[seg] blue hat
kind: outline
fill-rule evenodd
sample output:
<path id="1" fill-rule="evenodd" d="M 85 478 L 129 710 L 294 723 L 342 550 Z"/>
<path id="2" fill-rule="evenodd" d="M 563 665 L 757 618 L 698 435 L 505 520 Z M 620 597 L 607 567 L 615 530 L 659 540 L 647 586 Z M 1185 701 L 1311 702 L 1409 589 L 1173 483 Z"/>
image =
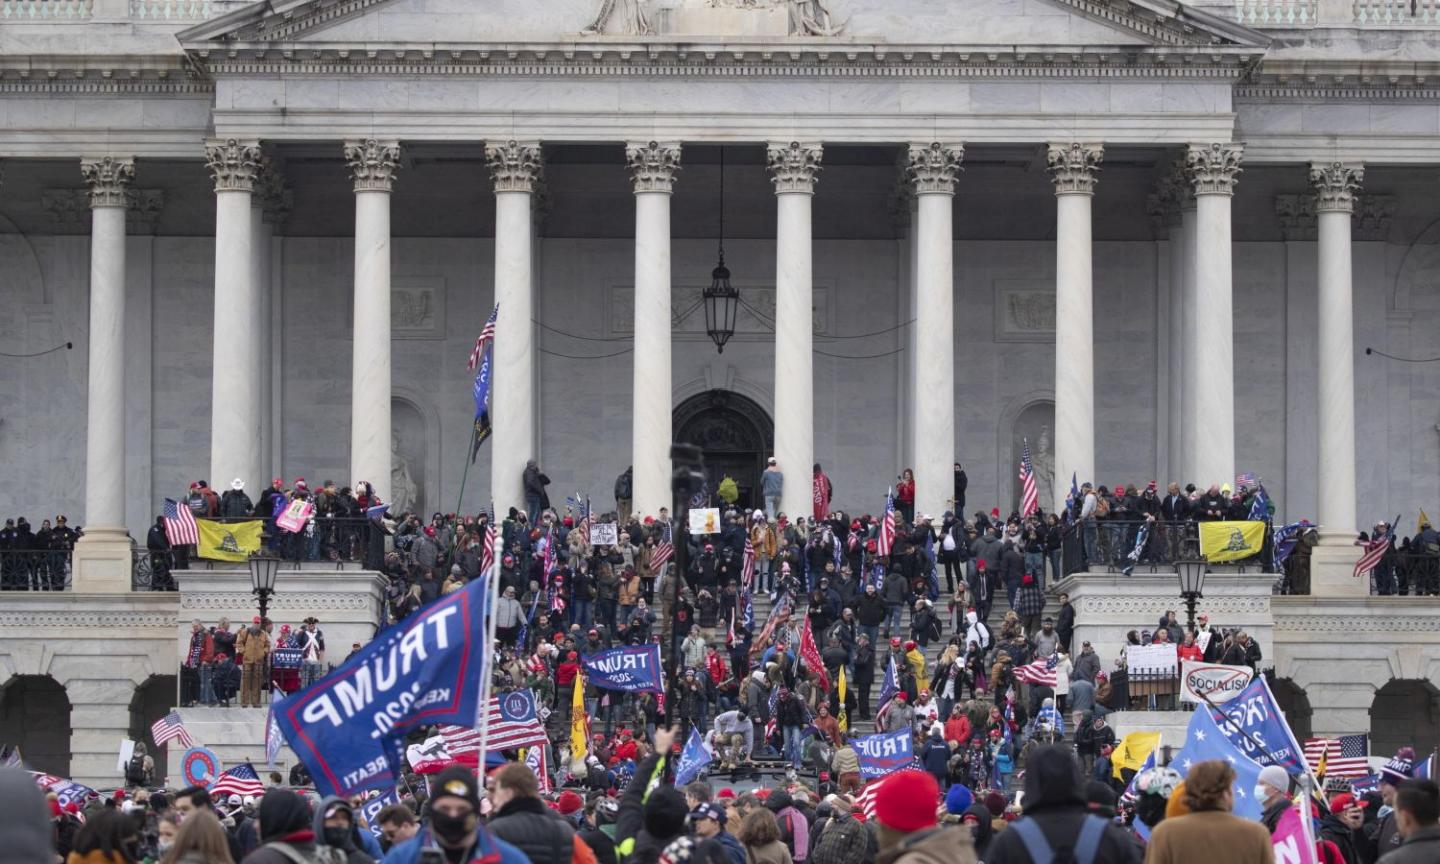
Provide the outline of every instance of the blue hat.
<path id="1" fill-rule="evenodd" d="M 972 806 L 974 799 L 972 792 L 966 786 L 959 784 L 953 784 L 946 793 L 945 804 L 947 813 L 954 815 L 961 815 Z"/>

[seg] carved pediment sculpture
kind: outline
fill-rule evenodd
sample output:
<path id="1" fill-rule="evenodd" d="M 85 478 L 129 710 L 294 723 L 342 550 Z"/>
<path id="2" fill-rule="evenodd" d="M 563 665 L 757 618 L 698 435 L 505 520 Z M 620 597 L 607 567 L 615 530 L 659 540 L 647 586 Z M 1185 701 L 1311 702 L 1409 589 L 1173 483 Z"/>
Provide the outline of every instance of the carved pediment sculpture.
<path id="1" fill-rule="evenodd" d="M 674 20 L 675 29 L 689 29 L 681 21 L 692 24 L 697 20 L 715 22 L 713 18 L 686 18 L 683 13 L 688 10 L 725 10 L 735 12 L 771 13 L 778 15 L 788 13 L 788 35 L 828 37 L 842 35 L 847 22 L 836 22 L 823 0 L 681 0 L 676 8 L 679 18 Z M 601 0 L 601 5 L 592 23 L 582 31 L 582 35 L 654 35 L 656 30 L 645 10 L 644 0 Z M 737 33 L 686 33 L 682 35 L 741 35 Z M 662 11 L 662 23 L 668 19 Z M 740 30 L 748 29 L 742 24 Z"/>
<path id="2" fill-rule="evenodd" d="M 602 0 L 601 6 L 594 20 L 589 27 L 582 31 L 582 35 L 653 35 L 653 30 L 644 9 L 642 0 Z"/>

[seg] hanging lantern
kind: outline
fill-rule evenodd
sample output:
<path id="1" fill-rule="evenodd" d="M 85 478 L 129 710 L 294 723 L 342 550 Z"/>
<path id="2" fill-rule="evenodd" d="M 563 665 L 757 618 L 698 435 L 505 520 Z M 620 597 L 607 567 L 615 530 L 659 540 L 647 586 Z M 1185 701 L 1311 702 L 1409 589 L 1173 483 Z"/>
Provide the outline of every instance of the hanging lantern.
<path id="1" fill-rule="evenodd" d="M 723 245 L 724 225 L 724 171 L 725 167 L 724 152 L 722 147 L 720 159 L 720 197 L 718 262 L 712 273 L 712 284 L 702 292 L 705 311 L 707 334 L 715 344 L 719 353 L 723 353 L 724 346 L 734 334 L 736 315 L 739 303 L 739 292 L 731 285 L 729 269 L 725 265 Z"/>

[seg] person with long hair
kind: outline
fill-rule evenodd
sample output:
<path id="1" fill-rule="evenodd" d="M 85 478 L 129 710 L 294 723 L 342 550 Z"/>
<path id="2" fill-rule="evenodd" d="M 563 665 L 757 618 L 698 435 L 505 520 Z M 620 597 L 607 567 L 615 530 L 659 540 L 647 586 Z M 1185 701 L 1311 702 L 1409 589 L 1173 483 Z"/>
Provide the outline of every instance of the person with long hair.
<path id="1" fill-rule="evenodd" d="M 904 468 L 897 482 L 896 491 L 895 507 L 903 517 L 907 524 L 914 522 L 915 508 L 915 482 L 913 470 L 909 468 Z"/>
<path id="2" fill-rule="evenodd" d="M 753 864 L 794 864 L 791 855 L 785 844 L 781 842 L 779 826 L 774 814 L 763 806 L 747 813 L 741 823 L 737 837 L 746 852 L 747 861 Z"/>
<path id="3" fill-rule="evenodd" d="M 134 820 L 115 810 L 104 810 L 90 818 L 76 835 L 71 852 L 65 864 L 136 864 L 139 860 L 140 835 Z"/>
<path id="4" fill-rule="evenodd" d="M 212 811 L 207 808 L 194 812 L 182 823 L 173 843 L 161 858 L 160 864 L 236 864 L 230 853 L 225 831 Z"/>
<path id="5" fill-rule="evenodd" d="M 1191 810 L 1187 815 L 1166 819 L 1154 829 L 1146 850 L 1145 864 L 1209 864 L 1220 860 L 1231 864 L 1273 864 L 1275 858 L 1270 834 L 1262 824 L 1233 815 L 1235 770 L 1224 760 L 1209 760 L 1192 765 L 1185 779 L 1182 802 Z"/>

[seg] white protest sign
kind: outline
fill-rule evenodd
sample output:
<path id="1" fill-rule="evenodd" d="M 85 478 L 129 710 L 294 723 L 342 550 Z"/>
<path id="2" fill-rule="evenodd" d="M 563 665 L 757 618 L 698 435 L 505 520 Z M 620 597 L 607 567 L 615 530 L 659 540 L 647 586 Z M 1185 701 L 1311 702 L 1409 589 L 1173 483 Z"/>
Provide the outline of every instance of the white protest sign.
<path id="1" fill-rule="evenodd" d="M 589 541 L 592 546 L 611 546 L 618 544 L 618 523 L 613 523 L 591 524 Z"/>
<path id="2" fill-rule="evenodd" d="M 1202 705 L 1207 700 L 1217 704 L 1226 702 L 1240 693 L 1250 684 L 1254 673 L 1251 667 L 1205 663 L 1187 660 L 1182 663 L 1182 698 L 1186 701 Z"/>
<path id="3" fill-rule="evenodd" d="M 689 534 L 694 535 L 718 534 L 721 529 L 720 512 L 718 508 L 698 508 L 689 510 Z"/>
<path id="4" fill-rule="evenodd" d="M 1173 642 L 1143 646 L 1127 646 L 1126 652 L 1127 668 L 1131 674 L 1139 673 L 1144 674 L 1175 673 L 1178 664 L 1177 647 Z"/>
<path id="5" fill-rule="evenodd" d="M 117 770 L 123 775 L 129 763 L 133 759 L 136 742 L 129 739 L 122 739 L 118 753 Z"/>

